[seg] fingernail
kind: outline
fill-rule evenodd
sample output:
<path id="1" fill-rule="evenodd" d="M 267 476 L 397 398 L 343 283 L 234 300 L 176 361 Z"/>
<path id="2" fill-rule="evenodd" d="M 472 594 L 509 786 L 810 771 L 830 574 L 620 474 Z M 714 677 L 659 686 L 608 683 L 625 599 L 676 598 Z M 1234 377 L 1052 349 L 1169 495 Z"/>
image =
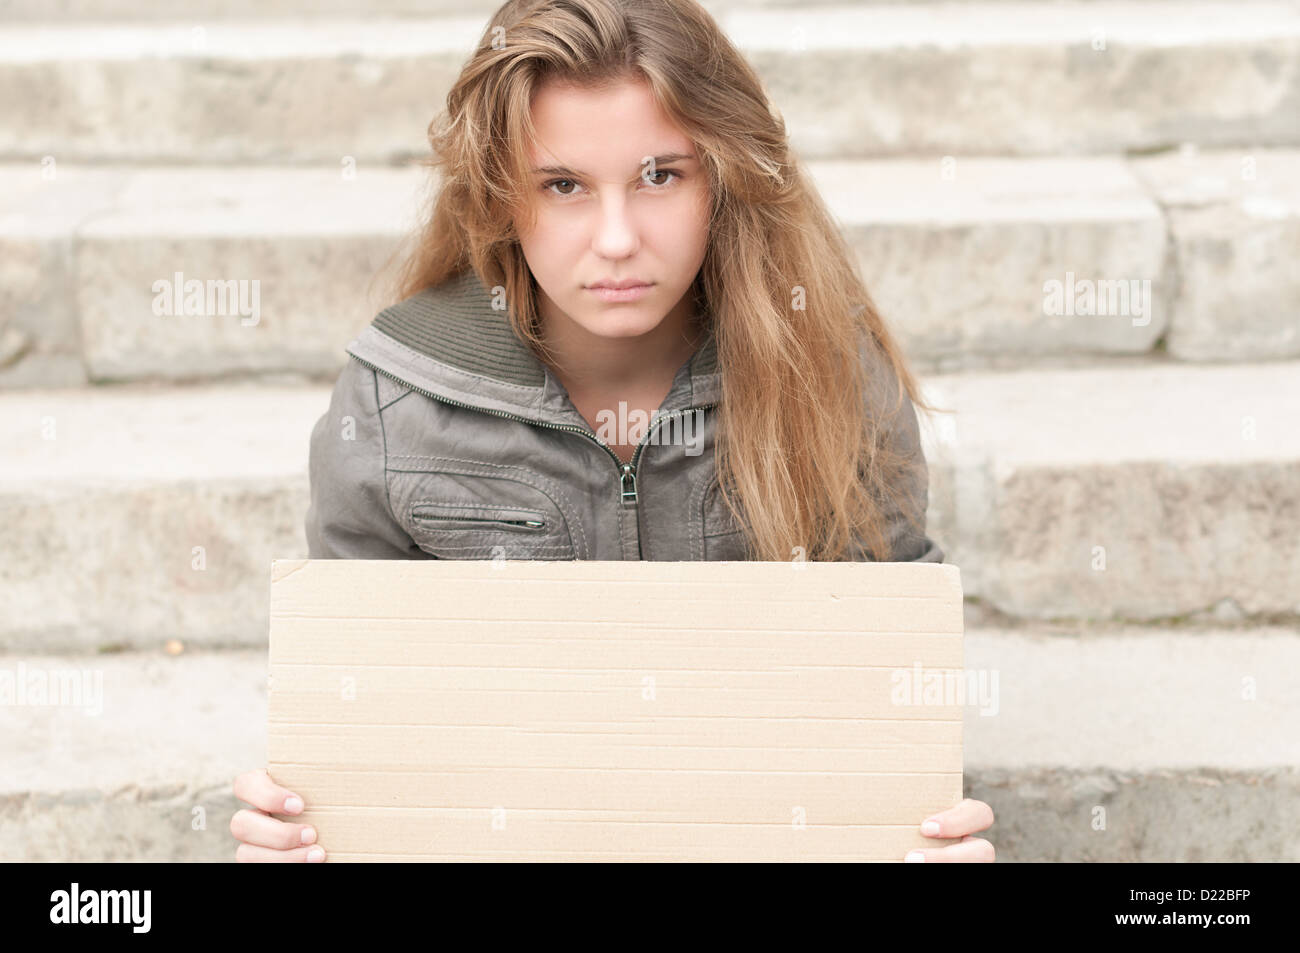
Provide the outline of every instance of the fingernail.
<path id="1" fill-rule="evenodd" d="M 301 833 L 301 844 L 306 845 L 313 843 L 316 838 L 316 833 L 312 827 L 304 827 Z"/>
<path id="2" fill-rule="evenodd" d="M 284 810 L 288 813 L 297 813 L 303 809 L 303 802 L 299 797 L 291 795 L 285 799 L 284 806 Z"/>
<path id="3" fill-rule="evenodd" d="M 319 847 L 314 847 L 307 853 L 307 862 L 322 862 L 325 857 L 325 853 L 323 849 Z"/>
<path id="4" fill-rule="evenodd" d="M 912 851 L 907 854 L 905 858 L 905 862 L 924 862 L 925 858 L 924 853 L 918 850 L 916 851 Z"/>
<path id="5" fill-rule="evenodd" d="M 940 824 L 936 821 L 931 819 L 923 822 L 920 829 L 922 834 L 928 836 L 934 836 L 938 834 L 940 829 Z"/>

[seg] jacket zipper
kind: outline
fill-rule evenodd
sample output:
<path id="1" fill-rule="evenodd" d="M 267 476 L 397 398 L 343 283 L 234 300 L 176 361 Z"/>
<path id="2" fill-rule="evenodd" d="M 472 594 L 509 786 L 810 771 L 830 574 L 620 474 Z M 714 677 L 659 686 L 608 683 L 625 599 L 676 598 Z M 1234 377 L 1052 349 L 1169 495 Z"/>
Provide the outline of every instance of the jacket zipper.
<path id="1" fill-rule="evenodd" d="M 650 425 L 645 435 L 634 450 L 633 459 L 628 463 L 624 463 L 607 444 L 603 443 L 592 431 L 577 426 L 547 423 L 504 412 L 463 403 L 430 392 L 406 381 L 366 360 L 348 352 L 351 356 L 376 372 L 431 399 L 455 406 L 502 417 L 533 425 L 578 433 L 605 449 L 619 470 L 619 486 L 621 503 L 626 506 L 635 506 L 638 502 L 636 483 L 636 467 L 643 449 L 658 426 L 665 420 L 690 411 L 709 409 L 716 406 L 716 402 L 680 409 L 661 416 Z"/>
<path id="2" fill-rule="evenodd" d="M 545 525 L 543 521 L 527 520 L 500 520 L 481 517 L 461 516 L 433 516 L 416 514 L 413 519 L 425 521 L 478 522 L 498 526 L 504 525 L 513 526 L 519 526 L 531 528 L 541 528 Z"/>

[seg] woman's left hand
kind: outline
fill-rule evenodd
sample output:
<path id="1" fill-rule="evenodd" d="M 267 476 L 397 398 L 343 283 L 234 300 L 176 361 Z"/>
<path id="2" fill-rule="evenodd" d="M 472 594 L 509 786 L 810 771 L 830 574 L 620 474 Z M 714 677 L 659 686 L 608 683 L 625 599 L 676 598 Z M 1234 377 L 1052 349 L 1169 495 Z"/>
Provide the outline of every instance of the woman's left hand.
<path id="1" fill-rule="evenodd" d="M 993 862 L 995 858 L 994 846 L 987 840 L 968 835 L 988 829 L 994 822 L 994 815 L 990 805 L 984 802 L 967 798 L 952 808 L 926 819 L 921 826 L 921 833 L 927 837 L 946 838 L 962 837 L 962 842 L 943 847 L 919 849 L 910 851 L 904 859 L 908 862 Z"/>

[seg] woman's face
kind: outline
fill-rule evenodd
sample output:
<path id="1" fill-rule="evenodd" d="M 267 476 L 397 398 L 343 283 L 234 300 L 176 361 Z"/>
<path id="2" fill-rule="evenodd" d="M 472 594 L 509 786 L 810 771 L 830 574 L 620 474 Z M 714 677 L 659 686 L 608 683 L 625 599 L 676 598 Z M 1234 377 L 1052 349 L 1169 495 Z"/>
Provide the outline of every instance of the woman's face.
<path id="1" fill-rule="evenodd" d="M 530 186 L 536 210 L 535 226 L 519 233 L 522 251 L 540 290 L 539 303 L 544 323 L 569 320 L 591 334 L 610 339 L 636 337 L 654 330 L 670 313 L 684 321 L 690 316 L 690 290 L 707 250 L 710 197 L 705 173 L 692 142 L 662 114 L 644 82 L 627 82 L 600 91 L 546 83 L 534 95 L 531 114 L 539 140 L 530 145 Z M 611 300 L 590 289 L 599 282 L 628 280 L 650 284 L 633 300 Z"/>

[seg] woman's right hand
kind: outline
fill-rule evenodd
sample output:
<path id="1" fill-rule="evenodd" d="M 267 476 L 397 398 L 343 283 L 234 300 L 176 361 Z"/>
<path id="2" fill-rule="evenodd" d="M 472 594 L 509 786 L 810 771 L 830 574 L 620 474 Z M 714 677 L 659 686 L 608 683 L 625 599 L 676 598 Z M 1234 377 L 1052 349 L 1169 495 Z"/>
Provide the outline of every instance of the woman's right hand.
<path id="1" fill-rule="evenodd" d="M 263 768 L 239 774 L 234 781 L 234 794 L 238 799 L 253 805 L 257 810 L 240 809 L 232 816 L 230 831 L 240 843 L 236 850 L 235 859 L 239 862 L 322 862 L 325 858 L 325 850 L 315 843 L 316 831 L 310 825 L 279 820 L 268 815 L 275 813 L 298 814 L 305 808 L 301 798 L 274 783 Z"/>

